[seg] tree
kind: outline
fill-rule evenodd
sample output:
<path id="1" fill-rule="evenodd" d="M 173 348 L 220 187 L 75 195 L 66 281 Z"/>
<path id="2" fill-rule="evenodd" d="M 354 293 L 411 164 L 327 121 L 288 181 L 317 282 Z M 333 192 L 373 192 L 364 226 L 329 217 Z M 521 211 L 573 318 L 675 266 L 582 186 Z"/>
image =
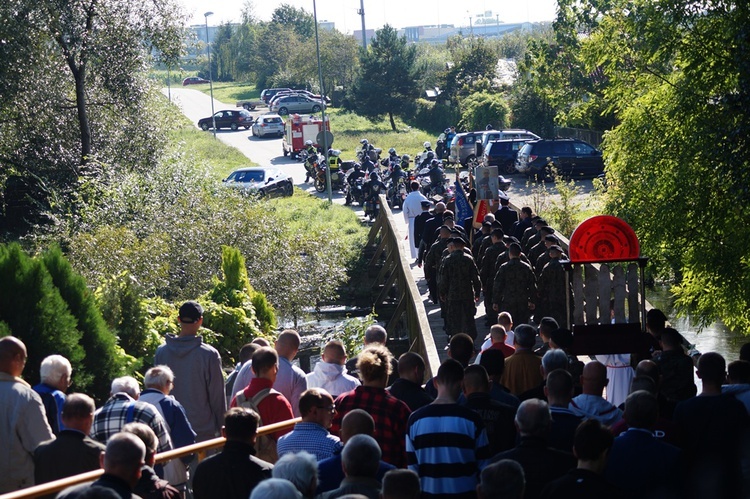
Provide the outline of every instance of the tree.
<path id="1" fill-rule="evenodd" d="M 301 8 L 297 8 L 289 4 L 282 4 L 273 11 L 272 15 L 271 24 L 291 27 L 298 36 L 303 39 L 307 39 L 314 38 L 315 34 L 315 23 L 313 15 Z"/>
<path id="2" fill-rule="evenodd" d="M 398 38 L 397 31 L 388 24 L 377 31 L 366 52 L 362 54 L 360 72 L 352 88 L 351 94 L 356 111 L 374 121 L 387 113 L 392 129 L 396 131 L 394 116 L 406 103 L 418 96 L 418 89 L 415 82 L 414 65 L 416 58 L 416 47 L 407 45 L 406 37 Z"/>
<path id="3" fill-rule="evenodd" d="M 675 279 L 676 304 L 683 313 L 690 311 L 701 326 L 721 318 L 729 328 L 746 333 L 750 330 L 750 268 L 746 244 L 750 237 L 750 149 L 747 138 L 750 134 L 750 39 L 746 21 L 750 15 L 747 3 L 733 3 L 731 8 L 719 3 L 703 3 L 698 9 L 694 2 L 637 0 L 626 5 L 585 3 L 580 7 L 598 20 L 581 49 L 588 68 L 600 67 L 608 83 L 604 96 L 621 123 L 605 136 L 604 148 L 608 179 L 607 210 L 631 223 L 639 237 L 643 254 L 649 257 L 659 275 Z"/>
<path id="4" fill-rule="evenodd" d="M 496 75 L 496 69 L 499 56 L 498 51 L 482 38 L 474 38 L 452 37 L 447 44 L 453 63 L 446 76 L 446 95 L 452 98 L 466 96 L 475 91 L 478 83 L 485 81 L 492 81 Z"/>
<path id="5" fill-rule="evenodd" d="M 488 124 L 492 124 L 495 129 L 500 129 L 507 128 L 509 124 L 509 117 L 510 111 L 507 103 L 501 95 L 496 93 L 478 92 L 470 95 L 461 101 L 462 113 L 462 117 L 458 127 L 470 130 L 479 130 L 484 128 Z"/>

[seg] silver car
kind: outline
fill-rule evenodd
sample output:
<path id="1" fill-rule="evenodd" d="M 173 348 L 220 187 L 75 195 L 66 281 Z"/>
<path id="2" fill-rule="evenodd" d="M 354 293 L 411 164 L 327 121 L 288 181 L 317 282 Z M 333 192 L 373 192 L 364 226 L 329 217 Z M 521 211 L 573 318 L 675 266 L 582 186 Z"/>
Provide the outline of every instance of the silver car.
<path id="1" fill-rule="evenodd" d="M 293 195 L 294 186 L 292 177 L 275 167 L 249 167 L 236 170 L 223 180 L 226 186 L 239 189 L 248 194 L 263 197 L 272 197 L 289 196 Z"/>
<path id="2" fill-rule="evenodd" d="M 277 113 L 280 115 L 287 115 L 291 113 L 317 113 L 326 107 L 322 101 L 313 99 L 303 95 L 288 95 L 275 100 L 271 105 L 269 110 L 273 113 Z"/>
<path id="3" fill-rule="evenodd" d="M 251 132 L 253 136 L 264 137 L 271 135 L 281 137 L 284 133 L 284 123 L 282 118 L 277 114 L 265 114 L 257 117 L 251 128 Z"/>

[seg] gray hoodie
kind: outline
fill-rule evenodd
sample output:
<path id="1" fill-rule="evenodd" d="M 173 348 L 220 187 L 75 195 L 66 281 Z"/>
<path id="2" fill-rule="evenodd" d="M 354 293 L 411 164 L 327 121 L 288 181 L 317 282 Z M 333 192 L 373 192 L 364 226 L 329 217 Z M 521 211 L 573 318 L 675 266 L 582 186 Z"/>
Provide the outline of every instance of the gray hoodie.
<path id="1" fill-rule="evenodd" d="M 220 436 L 226 404 L 224 389 L 224 379 L 220 356 L 216 349 L 204 343 L 200 336 L 179 336 L 167 335 L 165 344 L 158 348 L 155 355 L 155 365 L 168 365 L 175 374 L 175 385 L 171 393 L 183 406 L 193 429 L 197 435 L 195 441 L 199 442 Z"/>

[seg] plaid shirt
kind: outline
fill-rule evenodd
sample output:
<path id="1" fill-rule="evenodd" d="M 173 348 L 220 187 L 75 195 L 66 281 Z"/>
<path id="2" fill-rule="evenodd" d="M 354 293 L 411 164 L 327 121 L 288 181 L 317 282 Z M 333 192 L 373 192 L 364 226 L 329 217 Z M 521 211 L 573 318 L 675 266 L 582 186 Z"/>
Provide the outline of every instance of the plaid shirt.
<path id="1" fill-rule="evenodd" d="M 331 435 L 327 429 L 317 423 L 304 421 L 295 424 L 293 431 L 284 435 L 279 438 L 277 446 L 278 457 L 280 457 L 288 453 L 295 453 L 304 450 L 314 455 L 318 462 L 328 458 L 341 451 L 343 446 L 338 437 Z"/>
<path id="2" fill-rule="evenodd" d="M 156 435 L 158 440 L 157 452 L 162 452 L 172 449 L 172 443 L 164 420 L 153 406 L 144 402 L 138 402 L 125 393 L 120 392 L 115 394 L 100 408 L 94 413 L 94 421 L 89 436 L 93 439 L 105 444 L 112 435 L 121 431 L 122 427 L 129 422 L 136 422 L 143 423 L 150 427 Z M 128 419 L 128 411 L 132 405 L 132 416 Z"/>
<path id="3" fill-rule="evenodd" d="M 375 432 L 374 437 L 379 443 L 382 453 L 382 460 L 397 467 L 406 468 L 406 459 L 405 440 L 408 419 L 411 413 L 409 407 L 402 401 L 394 397 L 384 389 L 365 386 L 360 386 L 339 396 L 335 402 L 337 412 L 333 420 L 331 432 L 335 434 L 339 433 L 342 418 L 350 411 L 354 409 L 363 409 L 372 416 L 375 424 Z"/>

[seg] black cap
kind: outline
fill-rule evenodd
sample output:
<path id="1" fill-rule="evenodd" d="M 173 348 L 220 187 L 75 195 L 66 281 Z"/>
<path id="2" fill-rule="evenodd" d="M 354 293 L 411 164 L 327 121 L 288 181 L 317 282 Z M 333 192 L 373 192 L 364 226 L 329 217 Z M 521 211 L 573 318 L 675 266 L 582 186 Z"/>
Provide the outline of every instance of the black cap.
<path id="1" fill-rule="evenodd" d="M 551 242 L 555 244 L 559 243 L 559 241 L 557 237 L 551 234 L 549 234 L 544 237 L 544 241 L 549 242 Z"/>
<path id="2" fill-rule="evenodd" d="M 498 220 L 494 220 L 491 224 L 493 228 L 497 228 L 501 229 L 503 228 L 502 223 L 501 224 Z"/>
<path id="3" fill-rule="evenodd" d="M 549 249 L 549 251 L 556 251 L 560 253 L 561 255 L 563 252 L 563 250 L 561 246 L 557 245 L 552 245 Z"/>
<path id="4" fill-rule="evenodd" d="M 194 301 L 187 301 L 180 307 L 179 312 L 179 316 L 180 322 L 187 324 L 191 324 L 197 322 L 203 315 L 203 309 L 201 305 Z"/>
<path id="5" fill-rule="evenodd" d="M 443 219 L 446 220 L 451 219 L 449 220 L 454 220 L 454 215 L 451 213 L 444 213 L 443 215 Z"/>
<path id="6" fill-rule="evenodd" d="M 484 221 L 483 223 L 482 221 L 482 226 L 485 227 L 492 227 L 492 222 L 488 221 Z"/>
<path id="7" fill-rule="evenodd" d="M 556 231 L 555 230 L 553 227 L 549 226 L 545 226 L 540 229 L 540 232 L 548 234 L 552 234 Z"/>
<path id="8" fill-rule="evenodd" d="M 428 208 L 432 206 L 432 202 L 427 200 L 425 201 L 421 201 L 421 205 L 423 208 L 426 207 Z"/>

